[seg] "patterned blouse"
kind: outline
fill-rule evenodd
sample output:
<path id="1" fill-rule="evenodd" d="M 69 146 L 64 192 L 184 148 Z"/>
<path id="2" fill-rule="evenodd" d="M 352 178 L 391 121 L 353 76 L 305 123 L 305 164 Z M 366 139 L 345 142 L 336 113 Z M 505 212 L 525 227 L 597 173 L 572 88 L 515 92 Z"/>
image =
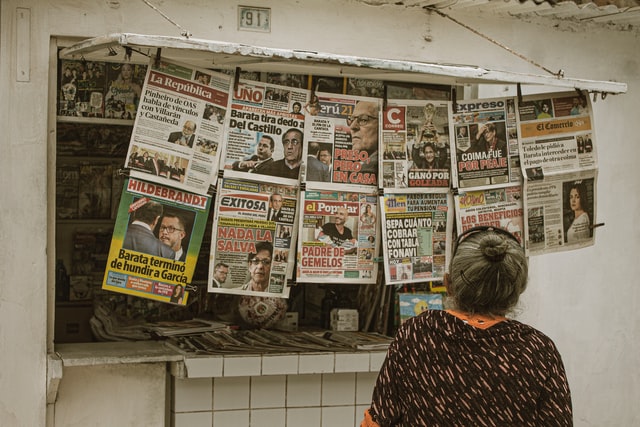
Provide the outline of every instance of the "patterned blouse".
<path id="1" fill-rule="evenodd" d="M 381 368 L 373 394 L 371 406 L 362 425 L 399 426 L 415 427 L 422 426 L 463 426 L 573 426 L 570 393 L 562 360 L 552 340 L 534 328 L 513 320 L 504 320 L 484 329 L 476 327 L 446 311 L 429 310 L 403 323 L 389 349 L 387 356 Z"/>

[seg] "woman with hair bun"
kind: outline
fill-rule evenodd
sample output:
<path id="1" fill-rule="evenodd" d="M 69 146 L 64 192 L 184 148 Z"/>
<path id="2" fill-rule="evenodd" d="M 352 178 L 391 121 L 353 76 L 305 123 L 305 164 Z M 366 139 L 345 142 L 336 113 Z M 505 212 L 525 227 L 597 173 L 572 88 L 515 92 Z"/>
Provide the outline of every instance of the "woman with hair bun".
<path id="1" fill-rule="evenodd" d="M 561 357 L 552 340 L 536 329 L 506 317 L 516 305 L 527 284 L 528 263 L 520 242 L 508 231 L 484 226 L 470 229 L 458 236 L 445 282 L 448 296 L 447 311 L 428 310 L 408 320 L 401 326 L 388 350 L 373 392 L 371 407 L 366 412 L 361 427 L 396 426 L 573 426 L 570 391 Z"/>

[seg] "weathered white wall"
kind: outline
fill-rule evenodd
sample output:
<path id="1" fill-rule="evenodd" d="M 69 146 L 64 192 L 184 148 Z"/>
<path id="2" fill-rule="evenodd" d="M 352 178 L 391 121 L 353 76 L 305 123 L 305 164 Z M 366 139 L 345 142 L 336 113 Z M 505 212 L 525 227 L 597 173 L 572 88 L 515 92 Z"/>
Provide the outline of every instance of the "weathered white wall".
<path id="1" fill-rule="evenodd" d="M 597 246 L 570 253 L 545 255 L 531 259 L 531 284 L 523 300 L 521 319 L 547 332 L 556 342 L 564 358 L 572 388 L 576 426 L 640 425 L 640 412 L 635 408 L 640 398 L 640 325 L 639 318 L 640 296 L 635 283 L 640 272 L 636 256 L 640 251 L 640 224 L 633 219 L 640 213 L 638 190 L 640 171 L 635 162 L 640 152 L 636 101 L 640 90 L 640 44 L 637 32 L 613 32 L 586 24 L 529 22 L 496 18 L 477 8 L 473 14 L 456 14 L 457 18 L 552 70 L 565 69 L 566 76 L 627 82 L 629 93 L 597 101 L 594 110 L 600 165 L 597 220 L 607 225 L 597 230 Z M 0 144 L 0 170 L 2 174 L 0 197 L 0 278 L 0 363 L 0 424 L 5 425 L 44 425 L 47 327 L 47 233 L 53 225 L 46 213 L 55 196 L 47 193 L 47 136 L 54 128 L 54 117 L 47 118 L 54 99 L 48 99 L 49 59 L 49 36 L 89 37 L 114 32 L 131 32 L 179 35 L 181 31 L 141 1 L 91 0 L 1 0 L 0 5 L 0 128 L 4 132 Z M 173 20 L 193 33 L 194 37 L 242 43 L 376 57 L 472 64 L 497 69 L 544 74 L 540 70 L 440 17 L 427 15 L 420 9 L 369 6 L 350 0 L 255 0 L 252 5 L 272 7 L 272 34 L 236 31 L 236 6 L 243 1 L 166 0 L 153 2 Z M 29 40 L 16 38 L 17 16 L 22 16 L 29 11 Z M 515 93 L 513 86 L 479 90 L 482 97 Z M 125 425 L 131 414 L 117 411 L 113 425 Z M 84 384 L 90 385 L 101 376 L 86 370 Z M 17 63 L 29 62 L 27 78 L 17 72 Z"/>
<path id="2" fill-rule="evenodd" d="M 154 426 L 161 427 L 165 425 L 166 377 L 166 366 L 161 363 L 146 364 L 107 365 L 90 367 L 73 367 L 65 369 L 63 379 L 58 390 L 59 396 L 55 406 L 55 426 L 73 427 Z"/>

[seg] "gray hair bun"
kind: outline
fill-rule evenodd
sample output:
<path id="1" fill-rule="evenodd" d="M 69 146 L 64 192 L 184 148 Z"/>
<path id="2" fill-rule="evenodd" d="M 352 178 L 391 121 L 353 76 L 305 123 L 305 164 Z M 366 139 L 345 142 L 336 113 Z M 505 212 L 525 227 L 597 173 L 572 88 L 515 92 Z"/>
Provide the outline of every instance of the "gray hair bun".
<path id="1" fill-rule="evenodd" d="M 509 248 L 509 244 L 503 236 L 491 233 L 484 236 L 479 243 L 479 248 L 481 252 L 489 261 L 494 262 L 500 262 L 504 260 Z"/>

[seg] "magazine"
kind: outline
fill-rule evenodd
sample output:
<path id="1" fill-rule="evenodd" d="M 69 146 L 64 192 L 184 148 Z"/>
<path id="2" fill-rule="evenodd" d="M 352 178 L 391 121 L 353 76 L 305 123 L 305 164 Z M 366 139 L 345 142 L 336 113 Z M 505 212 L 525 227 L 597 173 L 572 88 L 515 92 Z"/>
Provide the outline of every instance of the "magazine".
<path id="1" fill-rule="evenodd" d="M 107 290 L 180 305 L 186 305 L 189 299 L 191 280 L 200 249 L 203 234 L 210 205 L 210 197 L 187 192 L 130 177 L 125 182 L 110 248 L 102 288 Z"/>

